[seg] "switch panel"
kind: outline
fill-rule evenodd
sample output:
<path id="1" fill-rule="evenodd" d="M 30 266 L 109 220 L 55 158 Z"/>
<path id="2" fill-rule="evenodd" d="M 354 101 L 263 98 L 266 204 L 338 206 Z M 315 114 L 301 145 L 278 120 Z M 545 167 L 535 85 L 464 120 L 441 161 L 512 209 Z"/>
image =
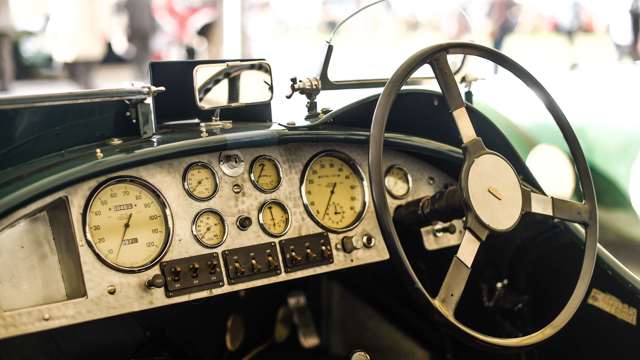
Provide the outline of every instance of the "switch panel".
<path id="1" fill-rule="evenodd" d="M 223 274 L 218 253 L 213 253 L 166 261 L 159 264 L 165 280 L 165 293 L 167 297 L 172 297 L 191 293 L 203 290 L 218 288 L 224 286 Z"/>
<path id="2" fill-rule="evenodd" d="M 223 251 L 222 254 L 229 284 L 241 283 L 278 275 L 281 274 L 281 269 L 280 262 L 275 242 L 266 243 L 228 250 Z"/>
<path id="3" fill-rule="evenodd" d="M 285 268 L 285 272 L 292 272 L 323 265 L 330 264 L 334 262 L 330 239 L 326 232 L 280 240 L 279 244 L 282 255 Z"/>

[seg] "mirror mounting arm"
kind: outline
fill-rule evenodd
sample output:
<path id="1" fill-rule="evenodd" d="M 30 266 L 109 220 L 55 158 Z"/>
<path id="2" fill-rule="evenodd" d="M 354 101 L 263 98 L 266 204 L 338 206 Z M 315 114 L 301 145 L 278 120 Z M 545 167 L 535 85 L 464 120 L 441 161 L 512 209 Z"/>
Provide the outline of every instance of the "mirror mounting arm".
<path id="1" fill-rule="evenodd" d="M 321 83 L 319 79 L 315 77 L 307 78 L 299 81 L 296 77 L 290 79 L 291 83 L 290 87 L 291 93 L 285 96 L 288 100 L 297 92 L 306 97 L 308 101 L 306 105 L 307 111 L 307 115 L 305 116 L 305 120 L 312 121 L 321 119 L 322 114 L 318 110 L 318 105 L 316 99 L 321 90 Z"/>

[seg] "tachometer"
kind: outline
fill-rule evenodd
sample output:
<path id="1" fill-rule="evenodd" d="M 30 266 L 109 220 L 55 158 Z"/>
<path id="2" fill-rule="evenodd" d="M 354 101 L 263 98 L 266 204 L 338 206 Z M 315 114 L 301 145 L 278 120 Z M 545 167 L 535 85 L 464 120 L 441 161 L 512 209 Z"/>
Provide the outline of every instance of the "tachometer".
<path id="1" fill-rule="evenodd" d="M 130 272 L 144 271 L 159 261 L 168 248 L 172 234 L 172 220 L 170 212 L 165 200 L 157 189 L 147 182 L 141 179 L 133 177 L 119 177 L 108 180 L 97 187 L 86 204 L 84 217 L 85 233 L 88 243 L 100 260 L 109 266 L 119 271 Z"/>
<path id="2" fill-rule="evenodd" d="M 305 208 L 313 220 L 328 231 L 341 232 L 353 229 L 362 220 L 367 205 L 368 197 L 366 184 L 363 172 L 354 160 L 345 154 L 337 151 L 327 151 L 316 155 L 307 163 L 303 174 L 301 190 Z"/>

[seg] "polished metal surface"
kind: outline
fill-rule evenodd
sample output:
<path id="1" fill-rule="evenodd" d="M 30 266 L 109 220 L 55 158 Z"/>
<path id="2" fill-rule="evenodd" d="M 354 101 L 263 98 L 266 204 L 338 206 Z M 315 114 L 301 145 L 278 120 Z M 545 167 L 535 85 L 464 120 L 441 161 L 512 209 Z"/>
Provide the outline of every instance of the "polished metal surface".
<path id="1" fill-rule="evenodd" d="M 553 207 L 552 198 L 535 192 L 531 192 L 531 211 L 535 213 L 544 214 L 549 216 L 553 216 Z"/>
<path id="2" fill-rule="evenodd" d="M 472 139 L 476 137 L 476 134 L 467 111 L 465 107 L 462 107 L 452 112 L 453 117 L 456 125 L 458 129 L 463 142 L 465 143 Z"/>
<path id="3" fill-rule="evenodd" d="M 85 297 L 20 310 L 0 312 L 0 338 L 4 338 L 122 314 L 129 313 L 284 281 L 385 260 L 389 257 L 373 208 L 367 207 L 360 224 L 342 234 L 328 234 L 333 247 L 344 235 L 360 238 L 367 234 L 378 240 L 373 247 L 360 249 L 349 254 L 342 251 L 334 251 L 334 263 L 249 282 L 231 285 L 167 299 L 162 289 L 149 289 L 144 285 L 148 279 L 160 272 L 158 264 L 140 273 L 124 273 L 116 271 L 102 263 L 90 248 L 84 234 L 82 216 L 85 204 L 93 189 L 105 180 L 115 176 L 138 176 L 153 184 L 164 197 L 173 210 L 173 240 L 162 260 L 170 260 L 274 241 L 256 224 L 258 206 L 268 200 L 276 198 L 289 206 L 291 224 L 285 238 L 318 233 L 324 231 L 305 212 L 300 191 L 300 178 L 307 160 L 321 151 L 334 150 L 350 154 L 354 161 L 361 165 L 367 162 L 367 146 L 328 143 L 296 144 L 242 149 L 243 156 L 250 159 L 262 155 L 272 156 L 280 162 L 283 174 L 281 187 L 272 194 L 265 194 L 252 187 L 249 174 L 246 170 L 235 177 L 226 176 L 215 161 L 221 153 L 214 152 L 162 161 L 119 171 L 82 182 L 49 195 L 23 208 L 0 220 L 0 230 L 47 204 L 61 197 L 68 198 L 86 290 Z M 414 189 L 407 199 L 399 200 L 389 197 L 389 205 L 392 209 L 406 201 L 435 193 L 443 185 L 453 180 L 431 165 L 406 154 L 390 150 L 386 153 L 384 165 L 398 164 L 414 175 Z M 252 218 L 254 225 L 243 231 L 235 226 L 227 226 L 227 240 L 214 250 L 203 247 L 192 236 L 192 221 L 197 213 L 205 208 L 216 208 L 229 223 L 243 214 Z M 182 174 L 185 167 L 196 161 L 210 162 L 220 175 L 219 192 L 214 198 L 203 202 L 193 200 L 183 189 Z M 234 183 L 243 186 L 243 191 L 237 194 L 232 191 Z M 368 172 L 363 168 L 364 177 L 368 179 Z M 112 288 L 118 289 L 114 294 L 109 293 Z M 431 184 L 428 177 L 432 177 L 436 180 Z"/>
<path id="4" fill-rule="evenodd" d="M 144 86 L 139 87 L 134 87 L 107 89 L 91 90 L 81 90 L 47 94 L 29 95 L 9 96 L 0 98 L 0 109 L 13 109 L 29 107 L 36 107 L 58 105 L 86 103 L 123 100 L 124 101 L 130 101 L 135 100 L 142 101 L 149 97 L 165 90 L 163 87 Z"/>

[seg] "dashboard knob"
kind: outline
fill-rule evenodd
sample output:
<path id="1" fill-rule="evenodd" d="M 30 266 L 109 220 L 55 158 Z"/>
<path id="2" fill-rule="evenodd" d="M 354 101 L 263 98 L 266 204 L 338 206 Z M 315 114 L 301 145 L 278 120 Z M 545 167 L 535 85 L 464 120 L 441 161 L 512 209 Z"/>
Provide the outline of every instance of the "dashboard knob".
<path id="1" fill-rule="evenodd" d="M 353 236 L 344 236 L 341 241 L 342 249 L 344 252 L 349 254 L 355 250 L 356 248 Z"/>
<path id="2" fill-rule="evenodd" d="M 145 282 L 145 286 L 149 289 L 156 288 L 163 288 L 165 285 L 165 279 L 163 275 L 159 274 L 155 274 L 149 279 Z"/>
<path id="3" fill-rule="evenodd" d="M 238 228 L 242 231 L 246 231 L 247 230 L 251 227 L 252 223 L 252 219 L 248 216 L 244 215 L 242 215 L 237 218 L 236 224 Z"/>

